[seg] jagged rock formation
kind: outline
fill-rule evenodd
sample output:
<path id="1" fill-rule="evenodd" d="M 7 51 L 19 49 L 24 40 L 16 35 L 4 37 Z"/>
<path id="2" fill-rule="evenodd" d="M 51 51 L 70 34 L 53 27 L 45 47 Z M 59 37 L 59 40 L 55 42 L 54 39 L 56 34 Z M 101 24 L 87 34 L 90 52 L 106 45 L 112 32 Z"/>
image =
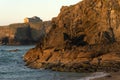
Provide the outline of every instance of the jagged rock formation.
<path id="1" fill-rule="evenodd" d="M 30 44 L 34 44 L 40 41 L 40 40 L 45 34 L 49 32 L 49 31 L 51 27 L 51 23 L 50 21 L 42 22 L 41 21 L 39 22 L 24 23 L 11 24 L 7 26 L 1 26 L 0 29 L 0 35 L 1 33 L 0 38 L 0 43 L 2 44 L 15 45 Z M 47 29 L 48 31 L 46 31 Z"/>
<path id="2" fill-rule="evenodd" d="M 57 17 L 52 19 L 52 28 L 47 36 L 44 40 L 43 43 L 39 43 L 36 47 L 30 50 L 25 54 L 24 59 L 25 60 L 27 64 L 26 65 L 33 68 L 41 68 L 41 67 L 55 70 L 66 71 L 78 71 L 78 72 L 82 71 L 86 71 L 109 70 L 116 71 L 120 69 L 120 53 L 119 55 L 120 47 L 120 19 L 120 1 L 118 0 L 84 0 L 74 5 L 68 6 L 63 6 L 60 13 Z"/>
<path id="3" fill-rule="evenodd" d="M 75 37 L 80 37 L 81 35 L 85 35 L 83 41 L 87 42 L 89 44 L 96 44 L 110 42 L 110 43 L 115 41 L 119 41 L 120 37 L 119 33 L 120 22 L 119 24 L 120 19 L 119 15 L 120 9 L 120 5 L 118 0 L 83 0 L 83 1 L 75 5 L 73 5 L 69 7 L 62 7 L 60 13 L 56 19 L 53 19 L 54 22 L 56 27 L 58 27 L 63 29 L 65 30 L 61 33 L 66 33 L 72 40 Z"/>

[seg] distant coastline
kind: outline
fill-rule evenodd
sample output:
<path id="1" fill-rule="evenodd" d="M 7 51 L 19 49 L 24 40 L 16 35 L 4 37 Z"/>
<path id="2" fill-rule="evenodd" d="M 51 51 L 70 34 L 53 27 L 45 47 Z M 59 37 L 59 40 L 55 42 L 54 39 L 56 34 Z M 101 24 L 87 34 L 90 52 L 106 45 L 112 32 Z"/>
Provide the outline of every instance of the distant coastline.
<path id="1" fill-rule="evenodd" d="M 43 36 L 45 35 L 47 30 L 51 28 L 51 21 L 44 21 L 44 22 L 39 18 L 35 16 L 31 18 L 25 18 L 26 21 L 23 21 L 26 23 L 16 23 L 5 26 L 0 26 L 0 35 L 1 33 L 0 38 L 0 44 L 3 45 L 26 45 L 35 44 L 39 42 L 42 37 Z"/>

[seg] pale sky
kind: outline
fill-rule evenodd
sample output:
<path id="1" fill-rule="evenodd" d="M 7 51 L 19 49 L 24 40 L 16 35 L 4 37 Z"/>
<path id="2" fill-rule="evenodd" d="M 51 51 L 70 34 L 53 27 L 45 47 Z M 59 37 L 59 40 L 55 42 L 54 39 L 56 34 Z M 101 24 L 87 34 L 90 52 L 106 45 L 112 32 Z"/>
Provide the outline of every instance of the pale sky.
<path id="1" fill-rule="evenodd" d="M 24 21 L 22 20 L 26 17 L 38 16 L 39 17 L 43 20 L 45 21 L 46 20 L 51 20 L 52 17 L 56 17 L 59 14 L 61 6 L 65 5 L 63 6 L 67 5 L 67 6 L 75 4 L 81 1 L 82 0 L 0 0 L 0 26 L 3 25 L 7 25 L 13 23 L 20 23 Z"/>

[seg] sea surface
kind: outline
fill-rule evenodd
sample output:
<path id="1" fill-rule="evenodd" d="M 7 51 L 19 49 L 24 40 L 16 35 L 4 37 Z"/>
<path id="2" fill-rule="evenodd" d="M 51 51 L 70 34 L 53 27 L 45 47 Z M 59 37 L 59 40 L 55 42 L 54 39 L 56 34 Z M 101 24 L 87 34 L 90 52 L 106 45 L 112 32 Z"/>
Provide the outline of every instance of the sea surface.
<path id="1" fill-rule="evenodd" d="M 0 80 L 87 80 L 92 79 L 96 77 L 101 77 L 106 75 L 107 74 L 102 72 L 90 73 L 81 73 L 65 72 L 57 72 L 49 70 L 39 69 L 31 69 L 26 67 L 24 62 L 23 59 L 24 54 L 29 50 L 29 49 L 34 47 L 34 45 L 30 46 L 0 46 Z"/>

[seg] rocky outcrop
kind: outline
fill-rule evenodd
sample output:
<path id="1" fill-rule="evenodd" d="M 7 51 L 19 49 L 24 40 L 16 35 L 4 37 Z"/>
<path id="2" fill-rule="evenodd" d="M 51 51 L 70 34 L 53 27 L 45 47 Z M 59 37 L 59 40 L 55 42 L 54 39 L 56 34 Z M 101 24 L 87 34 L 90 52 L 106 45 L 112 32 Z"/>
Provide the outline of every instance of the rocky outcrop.
<path id="1" fill-rule="evenodd" d="M 48 35 L 44 38 L 42 44 L 41 42 L 34 48 L 30 50 L 25 54 L 24 59 L 26 61 L 26 65 L 33 68 L 46 68 L 54 70 L 67 71 L 75 71 L 79 72 L 84 71 L 91 71 L 106 70 L 116 71 L 120 69 L 120 55 L 119 57 L 120 45 L 120 17 L 119 15 L 120 11 L 120 1 L 118 0 L 84 0 L 74 5 L 68 6 L 63 6 L 59 15 L 56 17 L 52 19 L 52 27 Z"/>
<path id="2" fill-rule="evenodd" d="M 82 72 L 87 72 L 104 71 L 119 71 L 120 67 L 120 52 L 119 54 L 120 48 L 119 50 L 120 46 L 118 43 L 113 43 L 115 44 L 107 45 L 99 45 L 87 46 L 79 48 L 74 48 L 71 50 L 56 50 L 52 48 L 53 49 L 48 49 L 41 51 L 41 49 L 39 48 L 34 48 L 29 50 L 24 56 L 24 61 L 26 62 L 26 66 L 30 67 L 31 68 L 40 68 L 51 69 L 57 71 L 65 71 Z M 116 49 L 114 48 L 117 44 L 117 48 Z"/>
<path id="3" fill-rule="evenodd" d="M 0 43 L 2 44 L 15 45 L 30 44 L 34 44 L 40 41 L 40 40 L 44 35 L 48 33 L 51 28 L 51 23 L 50 21 L 42 22 L 41 21 L 39 22 L 24 23 L 9 24 L 11 25 L 5 26 L 1 26 L 0 29 L 0 35 L 1 33 L 0 38 Z M 47 30 L 49 31 L 46 31 Z"/>
<path id="4" fill-rule="evenodd" d="M 110 43 L 115 41 L 119 41 L 120 37 L 119 33 L 120 22 L 119 24 L 120 19 L 119 15 L 120 9 L 120 5 L 118 0 L 87 0 L 83 0 L 83 1 L 75 5 L 74 5 L 67 7 L 62 7 L 61 11 L 57 18 L 53 19 L 53 21 L 56 27 L 59 28 L 57 27 L 64 29 L 63 33 L 65 33 L 72 38 L 82 36 L 80 35 L 85 35 L 83 41 L 87 42 L 89 44 L 93 44 L 106 43 Z"/>

